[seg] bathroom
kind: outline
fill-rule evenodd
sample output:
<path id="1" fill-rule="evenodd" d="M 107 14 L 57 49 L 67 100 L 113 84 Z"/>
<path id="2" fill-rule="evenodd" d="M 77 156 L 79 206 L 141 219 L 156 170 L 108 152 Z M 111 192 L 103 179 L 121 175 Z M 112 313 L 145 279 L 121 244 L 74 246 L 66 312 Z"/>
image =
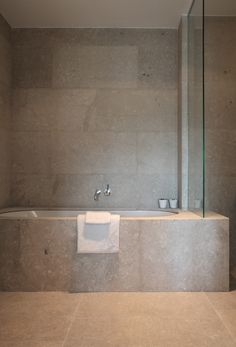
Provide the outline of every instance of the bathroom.
<path id="1" fill-rule="evenodd" d="M 77 346 L 96 347 L 236 346 L 236 116 L 236 4 L 234 0 L 180 0 L 174 1 L 128 0 L 124 2 L 84 0 L 36 1 L 0 0 L 0 291 L 0 346 L 32 347 Z"/>

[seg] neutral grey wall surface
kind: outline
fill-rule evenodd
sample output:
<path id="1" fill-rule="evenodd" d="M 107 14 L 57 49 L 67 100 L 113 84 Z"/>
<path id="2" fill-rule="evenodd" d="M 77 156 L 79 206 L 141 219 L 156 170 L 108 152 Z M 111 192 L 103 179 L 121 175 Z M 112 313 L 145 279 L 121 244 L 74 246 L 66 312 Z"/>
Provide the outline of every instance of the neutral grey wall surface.
<path id="1" fill-rule="evenodd" d="M 103 29 L 35 29 L 19 29 L 13 31 L 14 59 L 13 63 L 12 156 L 12 176 L 11 199 L 12 205 L 21 206 L 114 207 L 153 208 L 157 207 L 157 199 L 162 197 L 177 198 L 177 30 Z M 110 197 L 102 196 L 100 202 L 94 202 L 93 195 L 96 188 L 104 189 L 108 182 L 113 192 Z"/>
<path id="2" fill-rule="evenodd" d="M 206 21 L 205 36 L 205 71 L 206 93 L 206 193 L 207 209 L 219 212 L 230 217 L 231 257 L 231 271 L 236 285 L 236 17 L 228 17 L 224 18 L 214 17 L 208 17 Z"/>
<path id="3" fill-rule="evenodd" d="M 10 148 L 9 144 L 10 126 L 10 115 L 11 81 L 11 30 L 10 28 L 2 16 L 0 14 L 0 208 L 5 207 L 9 204 L 10 190 Z"/>

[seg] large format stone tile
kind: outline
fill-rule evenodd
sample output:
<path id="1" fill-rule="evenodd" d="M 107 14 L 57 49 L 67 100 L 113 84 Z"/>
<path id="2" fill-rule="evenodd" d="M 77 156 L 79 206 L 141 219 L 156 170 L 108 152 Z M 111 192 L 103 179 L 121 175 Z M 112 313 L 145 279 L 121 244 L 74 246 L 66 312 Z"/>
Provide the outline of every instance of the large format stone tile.
<path id="1" fill-rule="evenodd" d="M 87 319 L 91 318 L 94 319 L 98 319 L 103 316 L 110 317 L 122 316 L 134 314 L 135 315 L 143 313 L 140 309 L 143 305 L 143 302 L 146 302 L 145 295 L 140 293 L 108 293 L 81 293 L 78 298 L 78 308 L 76 313 L 76 317 L 83 319 L 83 318 Z"/>
<path id="2" fill-rule="evenodd" d="M 40 207 L 51 206 L 64 207 L 65 205 L 70 207 L 111 208 L 135 208 L 137 201 L 135 175 L 52 175 L 40 175 L 16 174 L 12 180 L 11 199 L 12 204 L 16 206 L 42 206 Z M 104 197 L 103 194 L 99 201 L 94 201 L 94 193 L 97 188 L 104 190 L 107 184 L 110 184 L 112 191 L 112 195 L 108 197 Z"/>
<path id="3" fill-rule="evenodd" d="M 87 121 L 87 131 L 113 131 L 117 132 L 122 131 L 134 132 L 151 131 L 176 131 L 177 126 L 176 123 L 177 119 L 176 112 L 176 103 L 177 95 L 175 89 L 155 90 L 139 89 L 135 90 L 131 89 L 115 89 L 111 90 L 98 90 L 96 99 L 93 106 L 93 111 Z"/>
<path id="4" fill-rule="evenodd" d="M 130 291 L 139 290 L 140 286 L 140 245 L 139 241 L 140 231 L 140 225 L 138 221 L 131 221 L 131 223 L 128 221 L 121 221 L 120 226 L 120 240 L 119 263 L 119 270 L 117 276 L 114 281 L 111 288 L 114 288 L 111 290 L 122 291 Z"/>
<path id="5" fill-rule="evenodd" d="M 222 321 L 236 341 L 236 329 L 235 325 L 236 315 L 236 292 L 232 292 L 228 293 L 207 293 L 207 296 L 209 300 L 219 316 L 220 316 Z"/>
<path id="6" fill-rule="evenodd" d="M 107 175 L 88 175 L 85 174 L 81 175 L 57 175 L 53 177 L 53 189 L 52 193 L 51 204 L 55 206 L 65 206 L 65 204 L 71 207 L 106 208 L 135 208 L 137 201 L 135 175 L 119 175 L 113 174 Z M 112 193 L 110 196 L 106 197 L 102 194 L 99 201 L 94 201 L 94 194 L 96 189 L 104 190 L 109 183 Z"/>
<path id="7" fill-rule="evenodd" d="M 65 346 L 70 346 L 70 343 L 74 343 L 75 340 L 81 339 L 86 341 L 84 346 L 90 346 L 90 339 L 92 343 L 92 341 L 96 339 L 98 340 L 98 346 L 135 346 L 140 343 L 140 339 L 141 340 L 148 342 L 148 327 L 150 323 L 151 319 L 149 316 L 141 316 L 127 317 L 125 316 L 107 317 L 105 313 L 100 319 L 85 319 L 77 318 L 73 323 L 66 341 Z"/>
<path id="8" fill-rule="evenodd" d="M 87 133 L 53 132 L 53 138 L 52 161 L 52 170 L 54 174 L 99 174 L 110 173 L 131 174 L 136 172 L 136 139 L 135 134 L 106 132 L 100 133 L 95 133 L 91 135 Z"/>
<path id="9" fill-rule="evenodd" d="M 109 291 L 113 281 L 117 276 L 119 268 L 119 256 L 117 252 L 113 254 L 80 254 L 74 255 L 73 265 L 72 272 L 72 292 L 84 292 L 105 291 Z"/>
<path id="10" fill-rule="evenodd" d="M 68 131 L 81 131 L 86 129 L 87 119 L 89 118 L 92 111 L 92 108 L 95 102 L 96 90 L 77 89 L 73 90 L 67 89 L 69 90 L 58 90 L 54 93 L 52 103 L 54 106 L 54 113 L 53 122 L 54 124 L 53 129 L 57 130 Z"/>
<path id="11" fill-rule="evenodd" d="M 12 122 L 11 126 L 14 131 L 46 131 L 50 130 L 53 125 L 53 108 L 55 107 L 50 96 L 50 89 L 45 88 L 25 89 L 13 89 L 12 96 Z"/>
<path id="12" fill-rule="evenodd" d="M 213 82 L 231 82 L 235 81 L 236 74 L 233 68 L 236 57 L 236 50 L 232 49 L 232 45 L 228 44 L 230 43 L 224 40 L 226 39 L 221 40 L 217 39 L 217 41 L 211 43 L 205 50 L 205 67 L 206 75 L 205 73 L 206 81 Z"/>
<path id="13" fill-rule="evenodd" d="M 10 181 L 8 172 L 4 173 L 0 173 L 0 206 L 3 208 L 5 208 L 5 206 L 10 204 Z"/>
<path id="14" fill-rule="evenodd" d="M 16 173 L 11 179 L 11 198 L 10 198 L 12 206 L 24 207 L 28 206 L 39 207 L 48 207 L 53 205 L 52 198 L 52 194 L 54 181 L 53 176 L 50 175 L 40 174 Z M 66 204 L 66 196 L 64 201 L 63 208 Z"/>
<path id="15" fill-rule="evenodd" d="M 71 275 L 72 257 L 76 247 L 76 221 L 55 221 L 41 220 L 32 221 L 22 223 L 21 228 L 21 236 L 19 265 L 21 270 L 21 274 L 23 281 L 20 285 L 21 290 L 60 290 L 70 290 L 71 286 Z"/>
<path id="16" fill-rule="evenodd" d="M 8 129 L 10 128 L 11 108 L 11 89 L 7 86 L 4 84 L 0 82 L 0 128 Z"/>
<path id="17" fill-rule="evenodd" d="M 220 47 L 219 46 L 219 42 L 229 47 L 232 47 L 232 45 L 235 40 L 235 24 L 236 26 L 235 16 L 206 16 L 206 29 L 207 29 L 205 37 L 206 43 L 207 45 L 211 46 L 211 45 Z"/>
<path id="18" fill-rule="evenodd" d="M 1 323 L 0 332 L 4 332 L 1 336 L 1 346 L 8 347 L 16 346 L 37 347 L 72 346 L 96 347 L 100 346 L 121 347 L 125 346 L 138 347 L 148 346 L 167 347 L 211 346 L 224 347 L 231 347 L 235 346 L 232 336 L 207 299 L 204 293 L 98 293 L 86 294 L 38 293 L 1 293 L 0 298 L 0 319 Z"/>
<path id="19" fill-rule="evenodd" d="M 58 89 L 36 88 L 34 89 L 15 89 L 13 95 L 13 111 L 12 126 L 14 130 L 23 131 L 46 131 L 50 130 L 79 131 L 83 130 L 86 119 L 89 114 L 91 105 L 94 101 L 96 94 L 96 90 L 72 89 L 64 89 L 62 90 Z"/>
<path id="20" fill-rule="evenodd" d="M 230 333 L 234 339 L 236 345 L 236 328 L 235 324 L 236 318 L 236 309 L 229 309 L 225 310 L 220 310 L 219 313 L 224 324 L 230 332 Z"/>
<path id="21" fill-rule="evenodd" d="M 1 230 L 0 235 L 1 239 L 2 249 L 0 260 L 1 264 L 1 290 L 22 291 L 35 291 L 58 290 L 70 290 L 71 286 L 71 276 L 72 258 L 76 248 L 76 230 L 75 221 L 35 220 L 29 220 L 13 221 L 1 220 L 0 226 Z"/>
<path id="22" fill-rule="evenodd" d="M 172 198 L 177 198 L 177 188 L 176 175 L 118 175 L 114 174 L 97 175 L 87 174 L 79 175 L 75 174 L 73 175 L 67 174 L 63 175 L 25 174 L 17 174 L 12 178 L 11 189 L 11 202 L 13 206 L 34 206 L 43 207 L 48 206 L 61 207 L 70 206 L 68 207 L 106 208 L 151 209 L 158 208 L 158 199 L 163 197 Z M 99 201 L 94 201 L 94 193 L 96 189 L 104 190 L 107 184 L 111 187 L 112 193 L 110 197 L 101 196 Z"/>
<path id="23" fill-rule="evenodd" d="M 199 221 L 173 221 L 169 223 L 165 223 L 165 221 L 149 221 L 141 222 L 141 278 L 143 290 L 173 291 L 213 291 L 217 290 L 228 291 L 228 261 L 229 257 L 228 248 L 228 220 L 217 221 L 200 219 Z M 216 277 L 216 268 L 218 269 Z"/>
<path id="24" fill-rule="evenodd" d="M 228 293 L 208 293 L 206 294 L 208 298 L 214 307 L 217 311 L 226 310 L 236 310 L 236 292 L 230 292 Z"/>
<path id="25" fill-rule="evenodd" d="M 177 186 L 177 176 L 173 174 L 173 175 L 166 174 L 154 175 L 149 175 L 141 174 L 136 176 L 136 183 L 137 197 L 136 206 L 140 209 L 155 209 L 159 208 L 158 199 L 164 198 L 171 199 L 178 199 Z"/>
<path id="26" fill-rule="evenodd" d="M 132 222 L 125 221 L 121 221 L 120 228 L 120 246 L 119 253 L 115 254 L 85 254 L 87 255 L 76 254 L 73 259 L 72 282 L 72 290 L 81 292 L 86 291 L 86 292 L 103 291 L 128 291 L 139 290 L 139 281 L 140 277 L 139 270 L 139 222 L 131 221 Z"/>
<path id="27" fill-rule="evenodd" d="M 8 173 L 9 175 L 10 161 L 10 152 L 9 147 L 10 143 L 9 138 L 9 132 L 5 129 L 1 129 L 0 127 L 0 159 L 1 157 L 0 164 L 0 173 Z"/>
<path id="28" fill-rule="evenodd" d="M 42 47 L 20 46 L 14 46 L 13 67 L 13 87 L 18 88 L 44 88 L 51 87 L 52 83 L 52 75 L 53 71 L 52 69 L 53 57 L 52 52 L 50 47 Z"/>
<path id="29" fill-rule="evenodd" d="M 1 220 L 0 227 L 0 290 L 17 290 L 18 286 L 18 278 L 19 264 L 18 260 L 20 256 L 20 239 L 19 224 L 16 222 L 10 222 L 6 220 Z"/>
<path id="30" fill-rule="evenodd" d="M 206 129 L 219 131 L 224 130 L 231 130 L 235 129 L 236 123 L 235 115 L 236 109 L 236 103 L 234 102 L 236 85 L 235 80 L 231 82 L 226 82 L 220 81 L 217 83 L 206 80 L 206 89 L 207 97 L 205 101 L 206 102 L 205 106 L 207 115 L 206 120 Z"/>
<path id="31" fill-rule="evenodd" d="M 103 191 L 107 184 L 109 184 L 112 191 L 111 196 L 106 197 L 102 197 L 100 203 L 103 208 L 116 208 L 125 209 L 123 208 L 130 209 L 135 209 L 137 205 L 137 197 L 136 174 L 128 174 L 122 175 L 118 174 L 116 175 L 110 174 L 106 174 L 102 176 L 102 189 Z"/>
<path id="32" fill-rule="evenodd" d="M 43 254 L 50 255 L 66 255 L 70 258 L 72 253 L 76 250 L 76 220 L 35 220 L 24 220 L 20 226 L 21 234 L 21 247 L 22 253 L 33 253 L 37 257 Z"/>
<path id="33" fill-rule="evenodd" d="M 129 293 L 81 293 L 78 297 L 78 309 L 75 315 L 80 318 L 98 318 L 104 315 L 112 317 L 117 316 L 139 316 L 151 314 L 154 318 L 162 317 L 166 319 L 171 316 L 174 318 L 183 318 L 189 314 L 189 319 L 198 319 L 204 315 L 210 317 L 214 316 L 214 311 L 204 293 L 185 293 L 181 292 L 177 293 L 157 293 L 153 292 L 147 293 L 135 292 Z"/>
<path id="34" fill-rule="evenodd" d="M 12 64 L 11 57 L 12 59 L 11 36 L 11 30 L 4 18 L 0 14 L 0 159 L 0 207 L 4 207 L 9 204 L 10 182 L 9 178 L 10 176 L 10 148 L 9 144 L 10 132 L 9 134 L 11 111 L 10 107 L 11 101 L 11 74 Z"/>
<path id="35" fill-rule="evenodd" d="M 0 294 L 0 300 L 1 304 L 0 313 L 1 311 L 0 320 L 0 332 L 1 340 L 15 341 L 15 343 L 20 340 L 45 340 L 49 342 L 52 341 L 63 341 L 70 325 L 72 315 L 75 312 L 77 304 L 77 300 L 76 296 L 71 296 L 67 294 L 51 293 L 17 293 L 15 294 Z"/>
<path id="36" fill-rule="evenodd" d="M 115 293 L 111 294 L 81 294 L 78 305 L 77 316 L 72 325 L 65 343 L 66 346 L 76 346 L 76 342 L 81 341 L 82 346 L 122 346 L 126 345 L 131 346 L 187 346 L 235 346 L 232 338 L 203 293 L 135 293 L 129 294 L 125 293 L 119 294 Z"/>
<path id="37" fill-rule="evenodd" d="M 111 47 L 119 46 L 159 46 L 161 49 L 167 46 L 170 46 L 176 43 L 177 34 L 175 29 L 145 29 L 137 28 L 139 29 L 103 28 L 96 28 L 64 29 L 35 29 L 37 28 L 29 29 L 19 29 L 12 29 L 12 40 L 14 45 L 20 46 L 43 47 L 57 47 L 57 46 L 61 47 L 62 44 L 73 45 L 78 44 L 86 46 L 113 46 Z"/>
<path id="38" fill-rule="evenodd" d="M 139 174 L 166 174 L 173 175 L 177 174 L 177 137 L 176 133 L 172 132 L 168 132 L 164 133 L 160 132 L 156 132 L 146 133 L 144 132 L 137 135 L 137 149 L 138 171 Z"/>
<path id="39" fill-rule="evenodd" d="M 159 347 L 165 346 L 170 347 L 174 346 L 179 347 L 198 346 L 211 347 L 215 346 L 220 347 L 233 347 L 235 343 L 225 327 L 217 316 L 211 317 L 212 318 L 202 316 L 200 320 L 190 319 L 186 316 L 185 318 L 177 320 L 170 317 L 167 319 L 162 319 L 162 317 L 158 317 L 157 319 L 153 319 L 151 327 L 149 325 L 149 340 L 152 345 Z"/>
<path id="40" fill-rule="evenodd" d="M 139 50 L 138 60 L 139 72 L 139 87 L 154 88 L 177 88 L 177 37 L 176 41 L 169 44 L 168 43 L 163 47 L 154 46 L 152 47 L 140 47 Z"/>
<path id="41" fill-rule="evenodd" d="M 0 34 L 0 81 L 9 86 L 11 85 L 11 74 L 12 62 L 11 57 L 12 51 L 10 42 L 4 35 Z"/>
<path id="42" fill-rule="evenodd" d="M 235 215 L 236 211 L 236 205 L 231 202 L 235 200 L 236 182 L 236 175 L 224 175 L 222 174 L 218 175 L 212 174 L 212 171 L 207 168 L 206 187 L 206 207 L 208 211 L 212 210 L 216 212 L 220 213 L 230 218 L 230 227 L 234 225 L 235 223 L 233 216 Z M 234 241 L 234 232 L 231 236 Z M 222 201 L 224 202 L 222 205 Z"/>
<path id="43" fill-rule="evenodd" d="M 207 130 L 206 147 L 206 157 L 207 167 L 209 171 L 215 175 L 221 175 L 236 176 L 236 164 L 235 160 L 236 146 L 236 130 L 220 130 L 222 131 L 216 130 Z M 221 139 L 219 143 L 219 138 Z"/>
<path id="44" fill-rule="evenodd" d="M 29 339 L 31 340 L 26 340 L 8 341 L 1 341 L 0 339 L 1 347 L 63 347 L 63 340 L 54 341 L 50 341 L 43 339 L 33 340 L 35 339 Z"/>
<path id="45" fill-rule="evenodd" d="M 37 174 L 39 173 L 44 174 L 48 174 L 50 171 L 51 140 L 51 136 L 50 132 L 14 132 L 12 135 L 12 141 L 11 145 L 12 155 L 12 169 L 14 173 L 20 173 Z"/>
<path id="46" fill-rule="evenodd" d="M 134 46 L 122 46 L 118 47 L 100 46 L 86 46 L 75 44 L 62 44 L 54 49 L 53 74 L 53 87 L 68 88 L 135 88 L 137 84 L 138 58 L 138 49 Z"/>
<path id="47" fill-rule="evenodd" d="M 26 291 L 36 292 L 41 291 L 69 291 L 71 288 L 71 256 L 67 254 L 60 255 L 56 254 L 47 254 L 47 249 L 43 250 L 42 248 L 42 252 L 38 257 L 34 252 L 28 253 L 21 253 L 18 263 L 19 270 L 15 287 L 8 288 L 9 290 Z M 12 275 L 14 276 L 14 272 Z"/>
<path id="48" fill-rule="evenodd" d="M 100 201 L 94 201 L 94 194 L 96 189 L 101 189 L 102 185 L 102 175 L 56 175 L 53 177 L 52 196 L 51 201 L 52 205 L 57 206 L 62 206 L 62 207 L 66 205 L 72 207 L 100 207 L 102 198 Z"/>

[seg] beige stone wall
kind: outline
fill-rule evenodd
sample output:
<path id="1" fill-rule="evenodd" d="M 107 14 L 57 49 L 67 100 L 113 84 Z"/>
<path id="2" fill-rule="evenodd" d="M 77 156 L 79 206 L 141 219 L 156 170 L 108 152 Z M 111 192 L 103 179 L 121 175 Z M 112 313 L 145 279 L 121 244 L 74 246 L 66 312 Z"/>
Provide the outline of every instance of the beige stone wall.
<path id="1" fill-rule="evenodd" d="M 9 138 L 10 130 L 10 108 L 11 86 L 11 35 L 10 28 L 1 15 L 0 16 L 0 208 L 5 207 L 9 204 L 10 170 L 10 153 Z"/>
<path id="2" fill-rule="evenodd" d="M 230 17 L 222 18 L 216 17 L 206 19 L 205 69 L 206 93 L 206 193 L 207 209 L 217 211 L 229 217 L 230 217 L 231 253 L 231 267 L 232 273 L 236 280 L 236 69 L 236 17 Z"/>
<path id="3" fill-rule="evenodd" d="M 114 207 L 153 208 L 157 207 L 157 199 L 163 197 L 177 197 L 177 30 L 171 30 L 66 29 L 46 30 L 26 30 L 13 30 L 14 61 L 13 72 L 13 88 L 12 186 L 11 193 L 12 205 L 21 206 Z M 96 188 L 104 189 L 109 182 L 113 193 L 110 197 L 102 196 L 100 202 L 94 202 L 93 195 Z"/>

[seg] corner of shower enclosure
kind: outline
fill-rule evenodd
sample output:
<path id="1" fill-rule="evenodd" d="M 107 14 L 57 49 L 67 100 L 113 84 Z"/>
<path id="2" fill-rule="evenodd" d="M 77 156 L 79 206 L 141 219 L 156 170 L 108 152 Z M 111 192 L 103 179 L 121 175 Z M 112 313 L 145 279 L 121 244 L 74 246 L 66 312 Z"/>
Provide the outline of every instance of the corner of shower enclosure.
<path id="1" fill-rule="evenodd" d="M 188 52 L 188 125 L 188 208 L 202 217 L 205 217 L 205 124 L 204 91 L 204 7 L 205 5 L 204 0 L 194 0 L 188 14 L 188 42 L 187 46 Z"/>

